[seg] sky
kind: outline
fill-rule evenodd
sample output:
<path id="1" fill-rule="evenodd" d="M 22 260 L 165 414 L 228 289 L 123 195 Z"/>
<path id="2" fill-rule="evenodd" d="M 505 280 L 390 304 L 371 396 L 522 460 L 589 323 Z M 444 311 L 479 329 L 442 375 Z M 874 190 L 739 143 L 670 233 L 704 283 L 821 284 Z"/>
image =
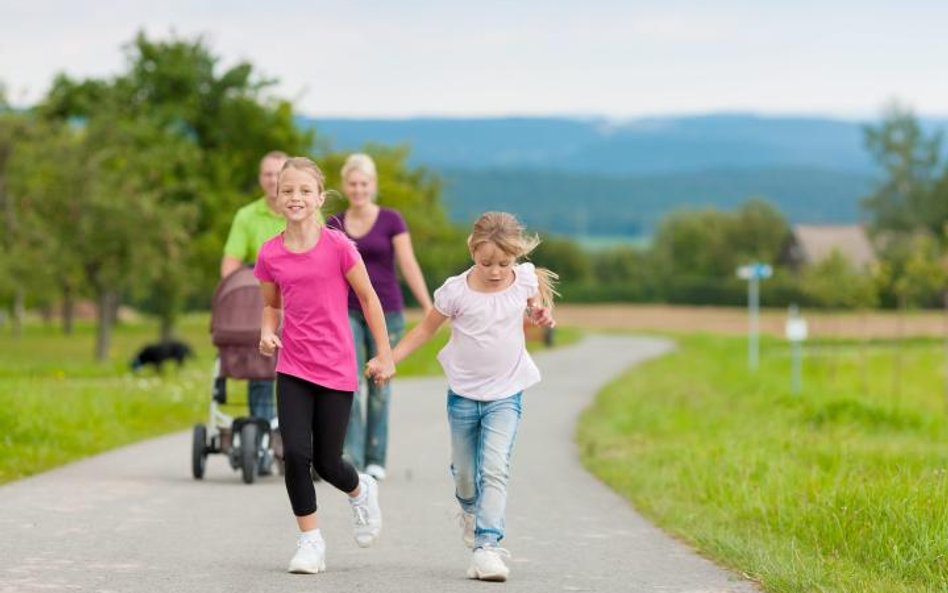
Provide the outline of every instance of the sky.
<path id="1" fill-rule="evenodd" d="M 202 36 L 224 66 L 248 60 L 261 75 L 280 80 L 269 92 L 293 101 L 298 112 L 315 117 L 510 116 L 601 116 L 618 119 L 646 116 L 716 112 L 819 115 L 858 119 L 876 115 L 894 98 L 924 115 L 948 115 L 948 24 L 948 3 L 941 0 L 726 0 L 705 2 L 580 0 L 376 1 L 137 0 L 77 2 L 73 0 L 0 0 L 0 79 L 12 104 L 25 107 L 41 98 L 58 72 L 75 78 L 111 76 L 121 71 L 126 62 L 122 48 L 142 29 L 153 39 Z"/>

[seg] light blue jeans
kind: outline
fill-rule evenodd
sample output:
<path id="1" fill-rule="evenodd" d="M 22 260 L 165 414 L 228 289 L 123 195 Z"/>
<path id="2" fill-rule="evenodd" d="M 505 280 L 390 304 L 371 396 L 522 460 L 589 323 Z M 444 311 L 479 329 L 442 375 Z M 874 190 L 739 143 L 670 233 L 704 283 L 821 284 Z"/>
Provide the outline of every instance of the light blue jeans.
<path id="1" fill-rule="evenodd" d="M 352 410 L 348 426 L 344 448 L 346 457 L 361 472 L 369 463 L 385 468 L 387 452 L 389 405 L 391 392 L 390 381 L 380 386 L 371 381 L 367 381 L 363 373 L 365 362 L 377 354 L 377 348 L 362 311 L 349 311 L 350 326 L 355 342 L 359 379 L 359 389 L 354 393 Z M 402 311 L 385 312 L 385 319 L 390 343 L 393 347 L 401 339 L 405 329 L 405 320 Z"/>
<path id="2" fill-rule="evenodd" d="M 490 544 L 496 545 L 504 537 L 505 515 L 511 456 L 522 413 L 522 391 L 501 400 L 484 402 L 462 397 L 448 390 L 447 409 L 452 441 L 451 470 L 455 481 L 456 497 L 463 511 L 475 515 L 475 548 Z"/>
<path id="3" fill-rule="evenodd" d="M 276 413 L 274 401 L 274 387 L 275 381 L 271 380 L 248 380 L 248 399 L 249 411 L 251 416 L 265 419 L 269 421 L 276 417 Z"/>

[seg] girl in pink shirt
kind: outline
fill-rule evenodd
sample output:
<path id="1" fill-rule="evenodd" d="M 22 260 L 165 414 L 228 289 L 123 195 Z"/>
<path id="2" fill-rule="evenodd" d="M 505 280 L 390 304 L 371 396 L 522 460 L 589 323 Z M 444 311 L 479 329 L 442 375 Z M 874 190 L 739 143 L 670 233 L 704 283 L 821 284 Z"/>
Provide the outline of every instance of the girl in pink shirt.
<path id="1" fill-rule="evenodd" d="M 315 491 L 310 472 L 311 466 L 326 481 L 348 494 L 352 508 L 356 542 L 363 547 L 371 545 L 378 536 L 382 524 L 375 479 L 359 473 L 342 458 L 342 449 L 352 404 L 352 393 L 358 385 L 355 351 L 347 315 L 348 291 L 350 286 L 358 298 L 380 352 L 373 376 L 381 382 L 391 377 L 395 371 L 381 306 L 355 246 L 341 233 L 324 227 L 316 213 L 325 200 L 323 175 L 314 162 L 298 156 L 287 160 L 278 176 L 278 204 L 287 222 L 285 231 L 266 242 L 260 249 L 254 271 L 261 284 L 265 303 L 259 351 L 269 356 L 278 352 L 277 375 L 277 407 L 284 452 L 286 487 L 300 531 L 298 548 L 289 565 L 290 573 L 316 573 L 325 569 L 325 545 L 317 523 Z"/>
<path id="2" fill-rule="evenodd" d="M 451 340 L 437 356 L 448 378 L 448 416 L 452 438 L 451 467 L 455 482 L 455 496 L 461 508 L 464 542 L 474 550 L 467 574 L 469 578 L 504 582 L 510 571 L 501 557 L 510 555 L 497 545 L 504 536 L 504 520 L 511 453 L 520 419 L 522 392 L 539 381 L 541 376 L 525 347 L 523 321 L 525 312 L 536 325 L 553 327 L 552 308 L 555 274 L 530 263 L 516 263 L 535 248 L 540 239 L 527 235 L 514 216 L 501 212 L 487 212 L 477 220 L 467 242 L 474 266 L 459 276 L 449 278 L 434 294 L 434 309 L 393 349 L 396 363 L 429 340 L 446 320 L 452 320 Z M 368 362 L 367 373 L 383 377 L 387 362 L 380 357 Z"/>

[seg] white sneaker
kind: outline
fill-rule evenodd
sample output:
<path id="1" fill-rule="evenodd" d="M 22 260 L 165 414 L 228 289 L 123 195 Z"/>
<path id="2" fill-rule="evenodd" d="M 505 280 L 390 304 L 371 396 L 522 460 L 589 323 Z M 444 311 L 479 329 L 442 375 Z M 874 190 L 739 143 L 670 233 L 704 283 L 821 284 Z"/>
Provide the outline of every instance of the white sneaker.
<path id="1" fill-rule="evenodd" d="M 474 514 L 466 512 L 462 510 L 458 515 L 458 521 L 462 529 L 462 540 L 465 546 L 473 549 L 475 537 L 475 529 L 476 519 Z"/>
<path id="2" fill-rule="evenodd" d="M 362 491 L 358 499 L 348 498 L 352 507 L 355 540 L 360 547 L 370 547 L 378 537 L 382 527 L 382 516 L 378 500 L 378 486 L 374 478 L 366 474 L 360 474 L 360 487 Z"/>
<path id="3" fill-rule="evenodd" d="M 510 558 L 510 554 L 506 549 L 491 545 L 487 545 L 476 549 L 473 553 L 471 563 L 467 572 L 468 579 L 476 579 L 486 581 L 502 582 L 507 580 L 510 571 L 504 562 L 502 558 Z"/>
<path id="4" fill-rule="evenodd" d="M 386 476 L 386 472 L 385 468 L 379 465 L 375 464 L 368 464 L 365 469 L 365 473 L 373 477 L 377 481 L 381 481 L 385 480 Z"/>
<path id="5" fill-rule="evenodd" d="M 315 574 L 325 571 L 325 544 L 322 538 L 305 538 L 300 537 L 297 546 L 297 550 L 290 562 L 287 572 L 299 574 Z"/>

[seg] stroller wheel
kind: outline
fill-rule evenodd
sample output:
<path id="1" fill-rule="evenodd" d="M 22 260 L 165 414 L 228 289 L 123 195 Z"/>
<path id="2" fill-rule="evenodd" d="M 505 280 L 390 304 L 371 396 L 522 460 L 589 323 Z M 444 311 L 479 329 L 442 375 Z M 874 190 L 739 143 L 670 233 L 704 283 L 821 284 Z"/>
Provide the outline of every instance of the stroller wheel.
<path id="1" fill-rule="evenodd" d="M 207 455 L 206 434 L 207 434 L 206 427 L 202 424 L 196 424 L 193 429 L 192 456 L 192 474 L 195 479 L 202 479 L 204 475 L 205 471 Z"/>
<path id="2" fill-rule="evenodd" d="M 248 484 L 253 483 L 256 475 L 258 462 L 259 434 L 258 427 L 252 423 L 247 423 L 240 429 L 240 457 L 243 481 Z"/>

